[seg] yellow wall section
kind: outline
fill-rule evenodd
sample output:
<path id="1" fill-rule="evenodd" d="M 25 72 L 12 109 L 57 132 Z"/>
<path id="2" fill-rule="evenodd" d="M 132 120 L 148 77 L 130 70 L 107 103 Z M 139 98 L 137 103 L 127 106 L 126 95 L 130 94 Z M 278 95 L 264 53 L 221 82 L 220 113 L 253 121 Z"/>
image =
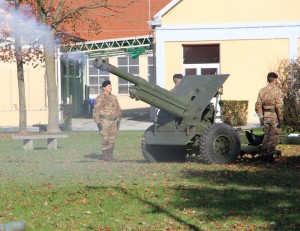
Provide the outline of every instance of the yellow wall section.
<path id="1" fill-rule="evenodd" d="M 268 72 L 276 70 L 276 65 L 279 59 L 288 58 L 289 43 L 287 39 L 283 40 L 251 40 L 229 41 L 200 42 L 188 43 L 183 44 L 203 44 L 216 43 L 220 44 L 220 62 L 221 68 L 220 72 L 223 74 L 231 74 L 225 83 L 223 92 L 222 99 L 227 100 L 249 100 L 248 117 L 248 123 L 258 122 L 254 112 L 254 107 L 259 89 L 266 85 L 266 76 Z M 182 42 L 165 43 L 165 58 L 166 88 L 170 89 L 173 87 L 172 76 L 175 72 L 182 73 Z"/>
<path id="2" fill-rule="evenodd" d="M 182 44 L 177 42 L 169 42 L 165 44 L 165 77 L 164 75 L 165 81 L 165 87 L 168 91 L 174 87 L 173 79 L 173 75 L 177 73 L 182 73 L 183 69 L 182 68 L 182 61 L 183 51 Z M 156 78 L 163 78 L 160 76 Z"/>
<path id="3" fill-rule="evenodd" d="M 223 41 L 221 44 L 221 72 L 230 74 L 229 78 L 224 85 L 224 94 L 221 99 L 234 100 L 249 100 L 248 117 L 248 122 L 257 122 L 254 111 L 254 107 L 259 89 L 266 85 L 267 82 L 266 77 L 268 72 L 272 71 L 276 71 L 277 65 L 279 60 L 288 58 L 288 54 L 289 44 L 288 40 L 244 40 L 242 41 Z"/>
<path id="4" fill-rule="evenodd" d="M 47 123 L 48 117 L 47 112 L 46 101 L 45 103 L 46 97 L 45 80 L 44 75 L 45 71 L 44 68 L 34 68 L 30 65 L 24 65 L 25 91 L 26 102 L 27 112 L 27 122 L 29 126 L 36 123 Z M 18 125 L 19 121 L 19 104 L 18 85 L 16 67 L 16 63 L 0 63 L 1 78 L 0 79 L 0 90 L 1 94 L 0 101 L 0 106 L 1 126 L 14 125 Z"/>
<path id="5" fill-rule="evenodd" d="M 169 24 L 195 24 L 218 23 L 264 22 L 293 21 L 298 21 L 300 17 L 299 11 L 300 5 L 300 0 L 289 0 L 285 1 L 281 0 L 208 0 L 204 1 L 198 0 L 183 0 L 164 16 L 162 21 L 164 25 Z"/>

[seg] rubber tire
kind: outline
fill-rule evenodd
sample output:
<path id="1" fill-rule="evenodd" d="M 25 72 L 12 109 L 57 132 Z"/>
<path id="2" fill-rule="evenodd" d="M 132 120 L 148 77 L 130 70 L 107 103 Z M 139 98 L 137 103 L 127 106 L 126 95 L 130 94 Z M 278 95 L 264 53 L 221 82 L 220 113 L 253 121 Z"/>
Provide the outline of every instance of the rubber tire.
<path id="1" fill-rule="evenodd" d="M 141 147 L 143 155 L 146 160 L 147 161 L 151 163 L 160 162 L 183 162 L 187 159 L 185 159 L 186 155 L 186 147 L 184 146 L 179 146 L 159 145 L 151 145 L 147 144 L 147 137 L 153 135 L 154 129 L 154 125 L 151 125 L 145 132 L 141 142 Z"/>
<path id="2" fill-rule="evenodd" d="M 240 155 L 241 145 L 239 137 L 237 133 L 233 128 L 233 127 L 227 124 L 223 123 L 216 123 L 206 128 L 200 138 L 200 146 L 199 144 L 201 162 L 202 161 L 207 164 L 230 164 L 235 162 Z"/>

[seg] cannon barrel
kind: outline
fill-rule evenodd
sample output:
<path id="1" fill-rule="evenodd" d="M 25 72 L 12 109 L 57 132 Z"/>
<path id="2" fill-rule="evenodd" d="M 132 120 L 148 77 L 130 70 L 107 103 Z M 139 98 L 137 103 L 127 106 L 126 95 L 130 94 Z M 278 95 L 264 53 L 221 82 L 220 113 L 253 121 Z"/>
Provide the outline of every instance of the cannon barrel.
<path id="1" fill-rule="evenodd" d="M 150 83 L 141 77 L 135 76 L 121 69 L 109 64 L 108 59 L 98 58 L 94 60 L 93 65 L 94 67 L 103 71 L 106 71 L 113 74 L 136 85 L 131 89 L 129 93 L 131 98 L 145 102 L 153 106 L 164 110 L 179 117 L 183 118 L 189 116 L 188 109 L 190 102 L 187 98 L 183 98 L 178 96 L 171 92 L 157 85 Z"/>

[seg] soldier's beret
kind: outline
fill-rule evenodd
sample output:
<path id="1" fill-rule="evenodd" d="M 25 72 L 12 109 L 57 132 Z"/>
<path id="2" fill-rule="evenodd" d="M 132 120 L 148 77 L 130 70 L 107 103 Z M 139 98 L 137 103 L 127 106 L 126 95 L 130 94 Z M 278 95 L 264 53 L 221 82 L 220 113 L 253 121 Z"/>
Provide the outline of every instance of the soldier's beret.
<path id="1" fill-rule="evenodd" d="M 178 79 L 182 79 L 183 77 L 183 75 L 181 74 L 174 74 L 173 77 L 173 79 L 177 78 Z"/>
<path id="2" fill-rule="evenodd" d="M 278 75 L 274 72 L 269 72 L 267 76 L 269 78 L 278 78 Z"/>
<path id="3" fill-rule="evenodd" d="M 111 85 L 111 81 L 110 80 L 106 80 L 102 83 L 102 87 L 106 87 L 107 85 Z"/>

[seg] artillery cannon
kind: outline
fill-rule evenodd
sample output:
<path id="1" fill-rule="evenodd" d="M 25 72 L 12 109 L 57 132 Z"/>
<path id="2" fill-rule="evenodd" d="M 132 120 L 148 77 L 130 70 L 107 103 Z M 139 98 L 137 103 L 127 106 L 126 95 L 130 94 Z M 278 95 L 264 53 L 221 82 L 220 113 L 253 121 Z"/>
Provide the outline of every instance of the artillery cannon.
<path id="1" fill-rule="evenodd" d="M 108 63 L 107 59 L 96 58 L 93 64 L 94 67 L 113 74 L 134 84 L 134 87 L 130 89 L 130 97 L 137 100 L 141 100 L 155 107 L 160 109 L 154 122 L 145 132 L 142 138 L 141 145 L 144 158 L 149 162 L 168 161 L 184 161 L 187 155 L 195 157 L 205 163 L 214 164 L 233 163 L 240 154 L 241 145 L 239 136 L 233 127 L 224 123 L 215 123 L 216 111 L 214 105 L 210 102 L 213 98 L 218 96 L 220 88 L 229 76 L 225 74 L 217 75 L 205 75 L 185 76 L 176 88 L 172 92 L 150 83 L 142 78 L 126 72 Z"/>

